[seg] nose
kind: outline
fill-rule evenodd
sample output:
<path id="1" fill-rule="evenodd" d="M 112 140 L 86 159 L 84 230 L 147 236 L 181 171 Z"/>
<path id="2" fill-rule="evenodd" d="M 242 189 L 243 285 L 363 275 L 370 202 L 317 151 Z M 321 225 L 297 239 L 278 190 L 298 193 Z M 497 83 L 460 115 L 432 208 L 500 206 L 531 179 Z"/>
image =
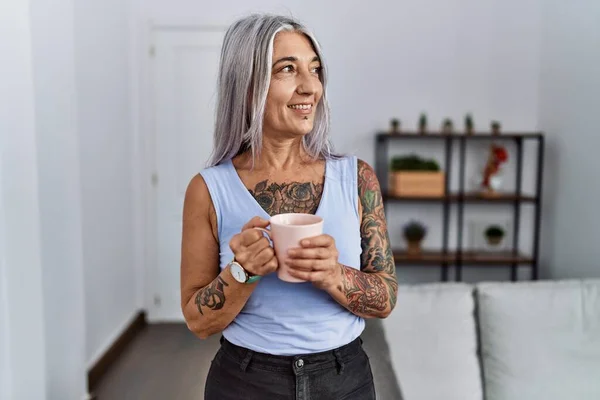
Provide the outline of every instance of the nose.
<path id="1" fill-rule="evenodd" d="M 305 72 L 297 75 L 297 87 L 296 92 L 301 95 L 310 95 L 314 94 L 318 91 L 320 84 L 319 78 L 308 72 Z"/>

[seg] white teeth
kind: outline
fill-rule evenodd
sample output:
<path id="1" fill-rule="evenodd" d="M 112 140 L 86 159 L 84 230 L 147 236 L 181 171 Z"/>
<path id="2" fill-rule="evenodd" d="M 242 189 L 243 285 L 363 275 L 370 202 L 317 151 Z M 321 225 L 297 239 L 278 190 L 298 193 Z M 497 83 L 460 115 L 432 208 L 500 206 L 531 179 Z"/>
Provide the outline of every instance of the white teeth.
<path id="1" fill-rule="evenodd" d="M 309 105 L 302 104 L 298 105 L 291 105 L 287 107 L 294 109 L 309 110 L 312 108 L 312 105 Z"/>

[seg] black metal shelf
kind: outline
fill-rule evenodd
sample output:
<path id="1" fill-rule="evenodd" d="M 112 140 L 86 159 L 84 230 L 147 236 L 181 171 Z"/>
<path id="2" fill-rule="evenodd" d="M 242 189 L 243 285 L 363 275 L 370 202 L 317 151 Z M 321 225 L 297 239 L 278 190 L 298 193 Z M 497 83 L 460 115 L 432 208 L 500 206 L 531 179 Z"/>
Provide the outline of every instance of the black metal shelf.
<path id="1" fill-rule="evenodd" d="M 440 202 L 449 201 L 453 203 L 461 201 L 468 203 L 506 203 L 511 204 L 516 201 L 522 203 L 535 203 L 538 198 L 534 195 L 518 195 L 514 193 L 501 193 L 497 196 L 489 197 L 476 192 L 468 192 L 464 193 L 450 193 L 447 195 L 438 197 L 420 196 L 397 196 L 387 193 L 382 194 L 384 200 L 398 202 Z"/>
<path id="2" fill-rule="evenodd" d="M 442 238 L 442 248 L 435 251 L 426 251 L 419 255 L 410 255 L 400 250 L 393 252 L 397 265 L 415 264 L 420 265 L 432 265 L 441 267 L 441 281 L 448 281 L 448 266 L 455 266 L 455 281 L 462 281 L 462 266 L 502 266 L 509 265 L 511 269 L 511 281 L 517 281 L 517 266 L 528 265 L 531 269 L 531 280 L 537 280 L 539 276 L 539 252 L 544 144 L 544 136 L 542 132 L 507 132 L 496 135 L 486 132 L 477 132 L 472 134 L 432 132 L 424 134 L 417 132 L 409 132 L 393 133 L 381 132 L 376 134 L 376 157 L 375 168 L 382 190 L 382 194 L 387 215 L 388 204 L 398 202 L 437 203 L 443 205 Z M 445 183 L 446 191 L 444 195 L 439 197 L 399 197 L 388 194 L 389 170 L 389 142 L 399 140 L 418 140 L 443 140 L 445 153 L 444 158 Z M 465 157 L 467 149 L 467 142 L 482 140 L 510 140 L 516 142 L 516 191 L 509 193 L 501 193 L 497 196 L 491 197 L 472 192 L 465 192 Z M 511 250 L 494 255 L 463 249 L 464 206 L 470 203 L 508 204 L 513 206 L 513 241 Z M 523 143 L 527 140 L 537 141 L 537 168 L 535 190 L 534 194 L 524 194 L 522 188 Z M 534 236 L 532 254 L 527 256 L 519 254 L 519 240 L 521 209 L 522 204 L 530 204 L 534 206 Z M 457 205 L 457 249 L 448 249 L 450 205 Z M 449 191 L 452 174 L 452 158 L 455 142 L 459 147 L 459 187 L 457 192 Z"/>
<path id="3" fill-rule="evenodd" d="M 506 132 L 496 135 L 485 132 L 475 132 L 472 134 L 467 134 L 455 132 L 450 134 L 439 132 L 433 132 L 422 134 L 419 132 L 413 132 L 408 131 L 399 133 L 379 132 L 376 136 L 378 140 L 412 139 L 432 139 L 449 138 L 453 140 L 460 140 L 464 139 L 471 140 L 516 140 L 539 139 L 544 136 L 542 132 Z"/>

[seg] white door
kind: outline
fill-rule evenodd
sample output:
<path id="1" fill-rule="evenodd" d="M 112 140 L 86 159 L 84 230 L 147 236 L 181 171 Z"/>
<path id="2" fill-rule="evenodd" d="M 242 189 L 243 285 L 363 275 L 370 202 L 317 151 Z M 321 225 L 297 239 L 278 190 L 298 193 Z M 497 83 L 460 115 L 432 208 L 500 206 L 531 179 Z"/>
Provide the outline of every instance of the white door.
<path id="1" fill-rule="evenodd" d="M 152 66 L 153 110 L 155 174 L 153 178 L 155 199 L 155 239 L 154 260 L 149 260 L 152 270 L 148 280 L 151 300 L 147 317 L 153 321 L 183 321 L 180 304 L 180 277 L 179 273 L 182 223 L 182 209 L 185 192 L 190 179 L 204 167 L 212 150 L 214 114 L 216 99 L 217 74 L 224 29 L 202 29 L 158 29 L 153 32 L 154 45 Z"/>

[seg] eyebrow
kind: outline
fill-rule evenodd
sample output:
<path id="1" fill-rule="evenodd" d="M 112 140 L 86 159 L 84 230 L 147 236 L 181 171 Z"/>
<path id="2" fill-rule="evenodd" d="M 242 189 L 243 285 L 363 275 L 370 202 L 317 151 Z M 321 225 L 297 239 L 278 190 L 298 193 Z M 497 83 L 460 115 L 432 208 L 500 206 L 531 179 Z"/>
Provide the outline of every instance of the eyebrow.
<path id="1" fill-rule="evenodd" d="M 287 61 L 294 62 L 298 61 L 298 58 L 293 56 L 288 56 L 279 59 L 273 63 L 272 67 L 275 67 L 278 63 Z M 317 56 L 315 56 L 311 61 L 311 62 L 315 62 L 320 61 L 319 57 Z"/>

